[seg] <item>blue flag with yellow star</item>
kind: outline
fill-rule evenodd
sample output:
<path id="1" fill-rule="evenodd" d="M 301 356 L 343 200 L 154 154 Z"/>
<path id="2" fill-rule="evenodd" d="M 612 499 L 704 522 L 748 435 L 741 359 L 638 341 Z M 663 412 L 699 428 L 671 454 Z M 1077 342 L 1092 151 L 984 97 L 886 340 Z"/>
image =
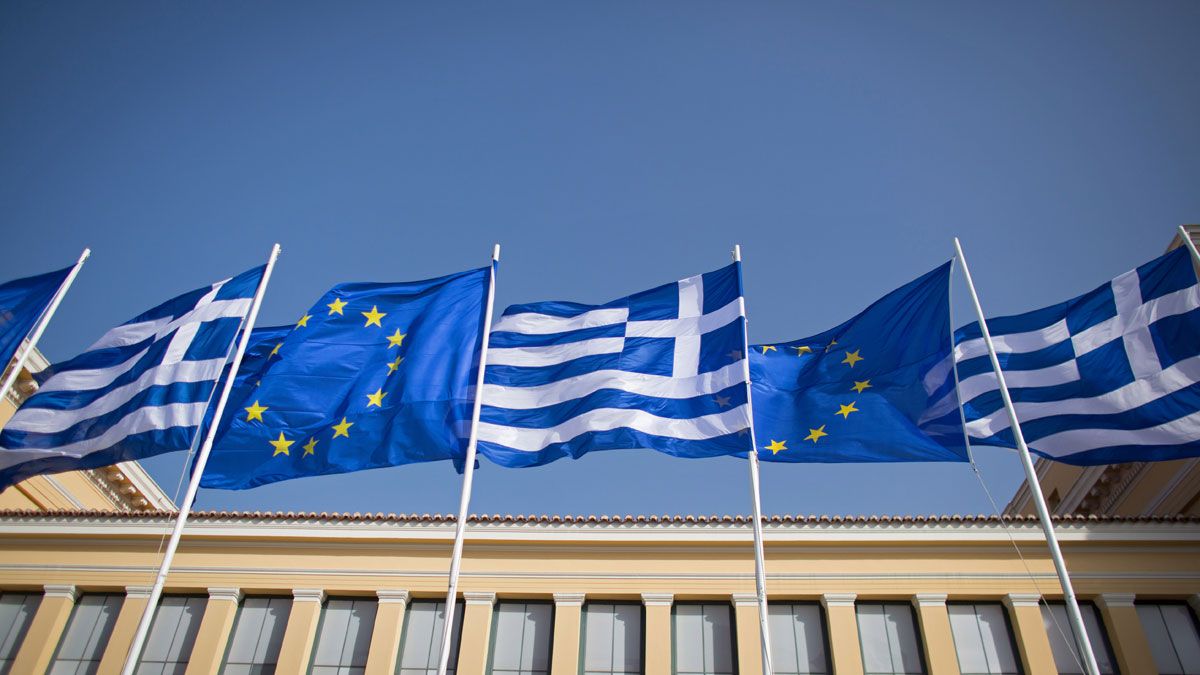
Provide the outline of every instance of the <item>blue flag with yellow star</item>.
<path id="1" fill-rule="evenodd" d="M 968 461 L 960 422 L 937 411 L 947 400 L 956 405 L 952 377 L 946 380 L 953 363 L 948 291 L 950 262 L 884 296 L 861 313 L 837 327 L 805 339 L 753 346 L 750 360 L 755 432 L 759 456 L 763 461 L 840 463 L 844 462 Z"/>
<path id="2" fill-rule="evenodd" d="M 293 478 L 448 459 L 463 463 L 484 327 L 484 310 L 492 269 L 487 267 L 425 281 L 405 283 L 348 283 L 333 287 L 294 326 L 253 331 L 200 485 L 207 488 L 242 489 Z"/>

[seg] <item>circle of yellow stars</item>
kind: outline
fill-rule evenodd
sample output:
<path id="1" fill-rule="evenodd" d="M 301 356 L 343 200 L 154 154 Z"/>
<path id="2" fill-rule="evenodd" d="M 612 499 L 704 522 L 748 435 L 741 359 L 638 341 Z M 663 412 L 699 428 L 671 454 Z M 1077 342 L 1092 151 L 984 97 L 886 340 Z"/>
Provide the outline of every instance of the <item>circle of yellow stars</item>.
<path id="1" fill-rule="evenodd" d="M 272 457 L 280 455 L 291 456 L 291 449 L 298 439 L 289 440 L 282 430 L 276 439 L 268 440 L 273 449 Z M 369 311 L 359 311 L 364 320 L 363 328 L 374 326 L 383 328 L 382 320 L 387 316 L 387 312 L 380 312 L 377 305 L 372 305 Z M 246 413 L 245 421 L 267 423 L 263 416 L 270 408 L 256 399 L 251 406 L 243 408 Z M 340 422 L 329 427 L 333 432 L 332 439 L 343 438 L 350 438 L 350 430 L 356 424 L 343 415 Z M 366 409 L 382 408 L 388 394 L 381 385 L 375 392 L 366 394 Z M 346 316 L 345 310 L 350 303 L 341 298 L 334 297 L 333 301 L 324 306 L 328 309 L 326 316 Z M 407 336 L 399 327 L 392 334 L 385 336 L 388 352 L 393 348 L 401 349 Z M 394 359 L 389 356 L 385 378 L 398 371 L 405 358 L 397 352 Z M 313 434 L 302 447 L 303 451 L 302 457 L 315 455 L 320 440 Z M 307 313 L 297 321 L 293 330 L 308 327 L 314 315 Z M 281 342 L 273 346 L 267 358 L 281 358 L 280 351 L 285 343 Z"/>
<path id="2" fill-rule="evenodd" d="M 819 349 L 822 354 L 830 354 L 838 344 L 837 339 L 831 339 L 829 343 L 822 347 L 818 345 L 790 345 L 786 348 L 792 350 L 797 357 L 813 354 Z M 815 446 L 823 438 L 831 435 L 826 429 L 830 425 L 826 423 L 814 428 L 809 428 L 809 433 L 802 440 L 812 442 Z M 844 357 L 840 362 L 851 369 L 866 358 L 861 355 L 861 348 L 851 351 L 843 349 Z M 855 399 L 844 405 L 839 403 L 839 409 L 833 413 L 846 420 L 854 413 L 861 412 Z M 762 448 L 774 454 L 788 450 L 788 439 L 772 439 Z M 867 389 L 872 387 L 870 378 L 862 380 L 854 380 L 850 390 L 860 395 Z M 759 348 L 764 356 L 771 352 L 779 353 L 777 345 L 760 345 Z"/>

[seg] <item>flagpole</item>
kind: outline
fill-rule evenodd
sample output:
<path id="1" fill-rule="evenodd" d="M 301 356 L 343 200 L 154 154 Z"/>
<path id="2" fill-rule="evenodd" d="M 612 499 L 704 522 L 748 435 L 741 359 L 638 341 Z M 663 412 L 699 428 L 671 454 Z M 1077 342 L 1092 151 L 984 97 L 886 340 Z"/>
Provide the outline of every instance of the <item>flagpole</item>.
<path id="1" fill-rule="evenodd" d="M 1063 592 L 1066 605 L 1078 648 L 1089 675 L 1100 675 L 1091 643 L 1085 629 L 1079 607 L 1055 533 L 1050 514 L 1027 446 L 1019 422 L 984 315 L 960 242 L 956 236 L 954 240 L 957 257 L 962 266 L 963 273 L 970 292 L 981 330 L 998 383 L 1000 393 L 1006 409 L 1028 485 Z"/>
<path id="2" fill-rule="evenodd" d="M 734 261 L 739 264 L 738 274 L 739 286 L 739 301 L 743 323 L 743 359 L 747 401 L 747 413 L 750 420 L 749 430 L 751 450 L 748 454 L 753 510 L 753 526 L 754 540 L 756 593 L 760 623 L 760 640 L 763 675 L 772 675 L 773 669 L 771 661 L 768 613 L 765 572 L 765 562 L 760 491 L 759 464 L 753 418 L 752 395 L 749 362 L 748 321 L 746 317 L 744 295 L 742 285 L 740 264 L 741 260 L 740 245 L 735 245 L 733 252 Z"/>
<path id="3" fill-rule="evenodd" d="M 1195 265 L 1200 266 L 1200 253 L 1184 225 L 1180 225 L 1178 228 L 1182 239 L 1182 243 L 1188 248 L 1192 256 L 1193 261 Z"/>
<path id="4" fill-rule="evenodd" d="M 122 675 L 133 675 L 146 638 L 174 556 L 176 552 L 189 514 L 201 481 L 217 430 L 258 314 L 261 302 L 280 251 L 280 244 L 275 244 L 271 250 L 269 258 L 245 320 L 242 325 L 242 333 L 228 374 L 206 435 L 193 467 L 191 479 L 176 518 L 175 524 L 147 603 L 141 617 L 122 670 Z"/>
<path id="5" fill-rule="evenodd" d="M 14 363 L 11 370 L 0 387 L 0 400 L 5 400 L 19 375 L 49 322 L 84 263 L 90 255 L 90 248 L 85 248 L 71 271 L 63 281 L 28 338 L 27 343 L 22 346 L 23 350 Z"/>
<path id="6" fill-rule="evenodd" d="M 485 371 L 493 312 L 496 268 L 500 255 L 500 244 L 494 244 L 483 330 L 480 361 L 477 375 L 474 402 L 465 461 L 459 512 L 457 517 L 448 584 L 443 631 L 441 639 L 438 675 L 446 675 L 450 655 L 458 582 L 461 569 L 461 560 L 473 480 Z"/>

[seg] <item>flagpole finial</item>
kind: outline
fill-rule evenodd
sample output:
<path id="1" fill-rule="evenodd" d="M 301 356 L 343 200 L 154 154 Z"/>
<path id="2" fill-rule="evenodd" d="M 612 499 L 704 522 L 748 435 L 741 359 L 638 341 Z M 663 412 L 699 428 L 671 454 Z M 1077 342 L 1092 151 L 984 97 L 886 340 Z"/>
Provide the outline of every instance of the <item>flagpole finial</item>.
<path id="1" fill-rule="evenodd" d="M 496 243 L 493 250 L 492 259 L 494 262 L 498 262 L 500 258 L 500 244 Z"/>
<path id="2" fill-rule="evenodd" d="M 734 248 L 732 252 L 734 261 L 739 262 L 741 261 L 741 257 L 740 244 L 735 244 Z"/>
<path id="3" fill-rule="evenodd" d="M 77 263 L 82 263 L 90 257 L 91 251 L 90 247 L 85 247 L 81 253 Z"/>

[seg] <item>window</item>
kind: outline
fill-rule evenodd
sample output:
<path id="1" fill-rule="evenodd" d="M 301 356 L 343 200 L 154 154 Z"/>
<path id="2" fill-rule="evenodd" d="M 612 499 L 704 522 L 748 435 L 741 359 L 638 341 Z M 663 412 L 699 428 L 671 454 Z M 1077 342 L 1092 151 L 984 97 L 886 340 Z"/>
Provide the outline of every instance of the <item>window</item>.
<path id="1" fill-rule="evenodd" d="M 1010 630 L 1004 608 L 999 604 L 955 604 L 947 606 L 955 646 L 962 675 L 1019 675 L 1020 671 L 1015 654 Z"/>
<path id="2" fill-rule="evenodd" d="M 498 604 L 495 612 L 489 672 L 497 675 L 513 673 L 520 675 L 548 675 L 550 659 L 553 611 L 553 605 L 541 603 L 503 602 Z"/>
<path id="3" fill-rule="evenodd" d="M 725 604 L 680 604 L 675 606 L 673 614 L 674 672 L 678 675 L 731 675 L 736 672 L 733 648 L 733 628 L 730 606 Z"/>
<path id="4" fill-rule="evenodd" d="M 912 607 L 907 604 L 859 603 L 856 608 L 861 647 L 866 675 L 904 675 L 921 674 L 925 672 Z"/>
<path id="5" fill-rule="evenodd" d="M 314 675 L 361 675 L 365 669 L 370 641 L 376 615 L 376 599 L 330 599 L 323 608 L 321 624 L 310 671 Z"/>
<path id="6" fill-rule="evenodd" d="M 1041 607 L 1043 621 L 1048 634 L 1057 671 L 1062 675 L 1086 675 L 1075 641 L 1065 604 L 1053 603 Z M 1118 671 L 1098 613 L 1094 605 L 1087 603 L 1079 603 L 1080 612 L 1100 670 L 1102 675 L 1115 675 Z"/>
<path id="7" fill-rule="evenodd" d="M 775 672 L 781 675 L 823 675 L 830 672 L 826 651 L 825 631 L 820 606 L 814 603 L 800 604 L 772 604 L 768 604 L 768 622 L 770 635 L 772 664 Z"/>
<path id="8" fill-rule="evenodd" d="M 633 675 L 642 673 L 642 607 L 635 604 L 587 603 L 584 608 L 583 617 L 584 648 L 583 657 L 583 670 L 586 675 Z"/>
<path id="9" fill-rule="evenodd" d="M 436 675 L 440 657 L 441 641 L 445 623 L 445 602 L 427 601 L 418 601 L 412 603 L 406 611 L 399 658 L 397 664 L 397 672 L 403 675 Z M 459 644 L 462 629 L 463 615 L 463 604 L 459 601 L 455 606 L 450 654 L 447 673 L 456 673 Z"/>
<path id="10" fill-rule="evenodd" d="M 123 600 L 120 594 L 88 594 L 80 597 L 73 609 L 67 626 L 59 643 L 56 654 L 48 671 L 49 675 L 90 675 L 95 672 L 115 623 Z"/>
<path id="11" fill-rule="evenodd" d="M 0 595 L 0 675 L 6 675 L 9 670 L 41 599 L 40 594 L 4 593 Z"/>
<path id="12" fill-rule="evenodd" d="M 1164 603 L 1160 604 L 1149 604 L 1137 603 L 1137 610 L 1157 666 L 1161 675 L 1193 675 L 1200 674 L 1200 643 L 1195 622 L 1188 607 L 1183 604 Z"/>
<path id="13" fill-rule="evenodd" d="M 183 675 L 197 634 L 207 599 L 203 597 L 162 597 L 156 610 L 136 671 L 136 675 Z"/>
<path id="14" fill-rule="evenodd" d="M 244 600 L 236 619 L 222 672 L 226 675 L 272 675 L 275 670 L 291 606 L 291 598 L 252 597 Z"/>

